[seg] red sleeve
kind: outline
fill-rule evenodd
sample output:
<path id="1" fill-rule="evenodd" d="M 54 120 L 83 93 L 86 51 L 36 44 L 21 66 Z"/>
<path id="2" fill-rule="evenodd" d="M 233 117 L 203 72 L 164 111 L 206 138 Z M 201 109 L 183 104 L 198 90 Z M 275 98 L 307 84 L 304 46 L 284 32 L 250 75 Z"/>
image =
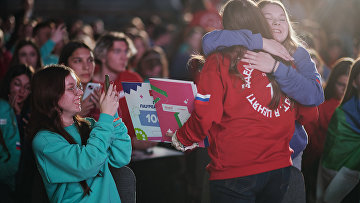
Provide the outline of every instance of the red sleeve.
<path id="1" fill-rule="evenodd" d="M 300 124 L 304 125 L 310 123 L 314 123 L 318 121 L 319 115 L 318 107 L 312 107 L 304 106 L 298 103 L 296 103 L 296 119 Z"/>
<path id="2" fill-rule="evenodd" d="M 7 71 L 9 67 L 10 61 L 11 63 L 12 56 L 10 52 L 6 51 L 0 54 L 0 56 L 2 55 L 2 57 L 0 57 L 0 81 L 1 81 L 6 74 Z"/>
<path id="3" fill-rule="evenodd" d="M 198 94 L 195 100 L 195 107 L 189 119 L 185 123 L 182 128 L 177 131 L 177 137 L 182 144 L 188 146 L 196 142 L 199 142 L 205 139 L 205 137 L 209 135 L 209 130 L 214 122 L 219 123 L 221 119 L 223 112 L 223 103 L 224 91 L 223 84 L 220 71 L 218 59 L 216 55 L 212 55 L 208 57 L 208 58 L 199 76 L 199 80 L 197 84 Z M 199 96 L 206 99 L 199 99 Z"/>
<path id="4" fill-rule="evenodd" d="M 325 142 L 328 125 L 333 114 L 337 106 L 339 105 L 340 101 L 333 99 L 329 99 L 331 100 L 327 100 L 323 103 L 318 106 L 319 114 L 319 118 L 317 122 L 313 123 L 307 123 L 305 126 L 306 132 L 308 133 L 309 137 L 309 142 L 306 149 L 305 154 L 306 152 L 306 158 L 302 160 L 304 161 L 304 166 L 314 163 L 314 161 L 318 161 L 322 155 Z"/>

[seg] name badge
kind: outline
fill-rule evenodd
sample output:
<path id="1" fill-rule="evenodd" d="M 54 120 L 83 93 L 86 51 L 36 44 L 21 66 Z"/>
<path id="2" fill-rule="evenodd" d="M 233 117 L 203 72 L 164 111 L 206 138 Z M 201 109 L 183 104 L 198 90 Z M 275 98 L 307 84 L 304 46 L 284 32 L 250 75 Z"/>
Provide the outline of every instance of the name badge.
<path id="1" fill-rule="evenodd" d="M 0 125 L 6 125 L 7 123 L 7 119 L 0 119 Z"/>

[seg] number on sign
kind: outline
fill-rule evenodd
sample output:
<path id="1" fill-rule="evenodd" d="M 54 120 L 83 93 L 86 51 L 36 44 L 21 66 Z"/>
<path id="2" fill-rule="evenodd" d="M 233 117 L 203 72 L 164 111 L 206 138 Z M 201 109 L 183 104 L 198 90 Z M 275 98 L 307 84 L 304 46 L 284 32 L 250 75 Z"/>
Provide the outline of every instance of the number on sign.
<path id="1" fill-rule="evenodd" d="M 158 122 L 157 117 L 156 115 L 152 114 L 147 114 L 146 117 L 149 123 L 152 122 L 153 123 L 157 123 Z"/>

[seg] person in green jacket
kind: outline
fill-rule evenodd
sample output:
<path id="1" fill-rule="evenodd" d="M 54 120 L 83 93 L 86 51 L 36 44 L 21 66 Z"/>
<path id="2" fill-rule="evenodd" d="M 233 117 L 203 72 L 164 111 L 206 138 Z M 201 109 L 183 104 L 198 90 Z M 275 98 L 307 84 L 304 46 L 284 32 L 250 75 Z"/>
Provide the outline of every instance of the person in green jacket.
<path id="1" fill-rule="evenodd" d="M 50 202 L 121 202 L 114 180 L 109 169 L 109 165 L 119 168 L 129 163 L 131 156 L 131 141 L 126 127 L 117 114 L 117 110 L 119 103 L 119 94 L 115 91 L 116 87 L 111 84 L 107 92 L 103 91 L 100 100 L 100 109 L 101 113 L 98 122 L 89 118 L 83 119 L 77 115 L 81 110 L 81 97 L 83 93 L 79 79 L 71 68 L 61 65 L 50 65 L 39 71 L 34 75 L 32 86 L 32 112 L 29 124 L 29 135 L 33 137 L 32 145 L 38 170 L 42 177 Z"/>
<path id="2" fill-rule="evenodd" d="M 14 200 L 15 182 L 15 178 L 19 163 L 20 157 L 20 136 L 15 114 L 13 109 L 7 101 L 0 99 L 0 195 L 1 201 L 7 202 L 11 202 Z"/>
<path id="3" fill-rule="evenodd" d="M 327 133 L 322 159 L 319 166 L 317 184 L 317 189 L 316 194 L 318 203 L 324 202 L 331 203 L 341 202 L 345 198 L 354 198 L 357 200 L 352 200 L 348 202 L 359 202 L 359 191 L 354 191 L 353 196 L 348 194 L 359 184 L 360 176 L 360 59 L 357 59 L 353 64 L 351 70 L 344 97 L 339 107 L 337 107 L 329 123 Z"/>

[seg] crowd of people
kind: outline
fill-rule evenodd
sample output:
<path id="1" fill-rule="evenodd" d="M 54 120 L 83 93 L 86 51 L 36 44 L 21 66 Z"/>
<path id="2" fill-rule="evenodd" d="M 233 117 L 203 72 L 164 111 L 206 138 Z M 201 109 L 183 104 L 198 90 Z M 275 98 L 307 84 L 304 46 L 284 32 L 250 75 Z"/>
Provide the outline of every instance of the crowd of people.
<path id="1" fill-rule="evenodd" d="M 130 164 L 133 150 L 148 150 L 158 145 L 185 152 L 185 165 L 188 181 L 186 189 L 179 189 L 186 198 L 172 197 L 174 202 L 204 202 L 207 194 L 211 202 L 282 202 L 290 187 L 297 187 L 289 183 L 295 170 L 302 174 L 304 181 L 296 183 L 305 188 L 306 202 L 360 202 L 360 73 L 359 44 L 354 37 L 354 51 L 351 56 L 344 54 L 341 39 L 329 34 L 325 46 L 320 29 L 312 29 L 306 24 L 294 26 L 284 4 L 279 1 L 263 0 L 256 2 L 249 0 L 230 0 L 225 2 L 217 1 L 200 6 L 193 2 L 192 19 L 179 28 L 155 15 L 147 25 L 140 17 L 136 17 L 118 30 L 107 30 L 103 21 L 98 20 L 86 25 L 81 19 L 68 24 L 61 19 L 36 18 L 32 16 L 33 1 L 25 1 L 24 10 L 14 15 L 5 16 L 0 26 L 0 202 L 66 202 L 121 202 L 113 176 L 119 175 L 112 168 L 119 168 Z M 186 123 L 174 133 L 168 133 L 172 138 L 172 145 L 168 144 L 137 140 L 126 102 L 121 82 L 149 82 L 149 78 L 165 78 L 194 81 L 197 86 L 197 98 L 210 98 L 207 102 L 195 103 L 195 109 Z M 208 136 L 210 147 L 185 151 L 185 147 L 201 141 Z M 87 86 L 94 83 L 102 85 L 85 98 L 82 97 Z M 105 75 L 109 75 L 110 87 L 105 89 Z M 203 160 L 209 160 L 207 167 L 199 165 Z M 208 182 L 202 180 L 207 173 L 209 177 Z M 200 174 L 195 167 L 201 167 Z"/>

